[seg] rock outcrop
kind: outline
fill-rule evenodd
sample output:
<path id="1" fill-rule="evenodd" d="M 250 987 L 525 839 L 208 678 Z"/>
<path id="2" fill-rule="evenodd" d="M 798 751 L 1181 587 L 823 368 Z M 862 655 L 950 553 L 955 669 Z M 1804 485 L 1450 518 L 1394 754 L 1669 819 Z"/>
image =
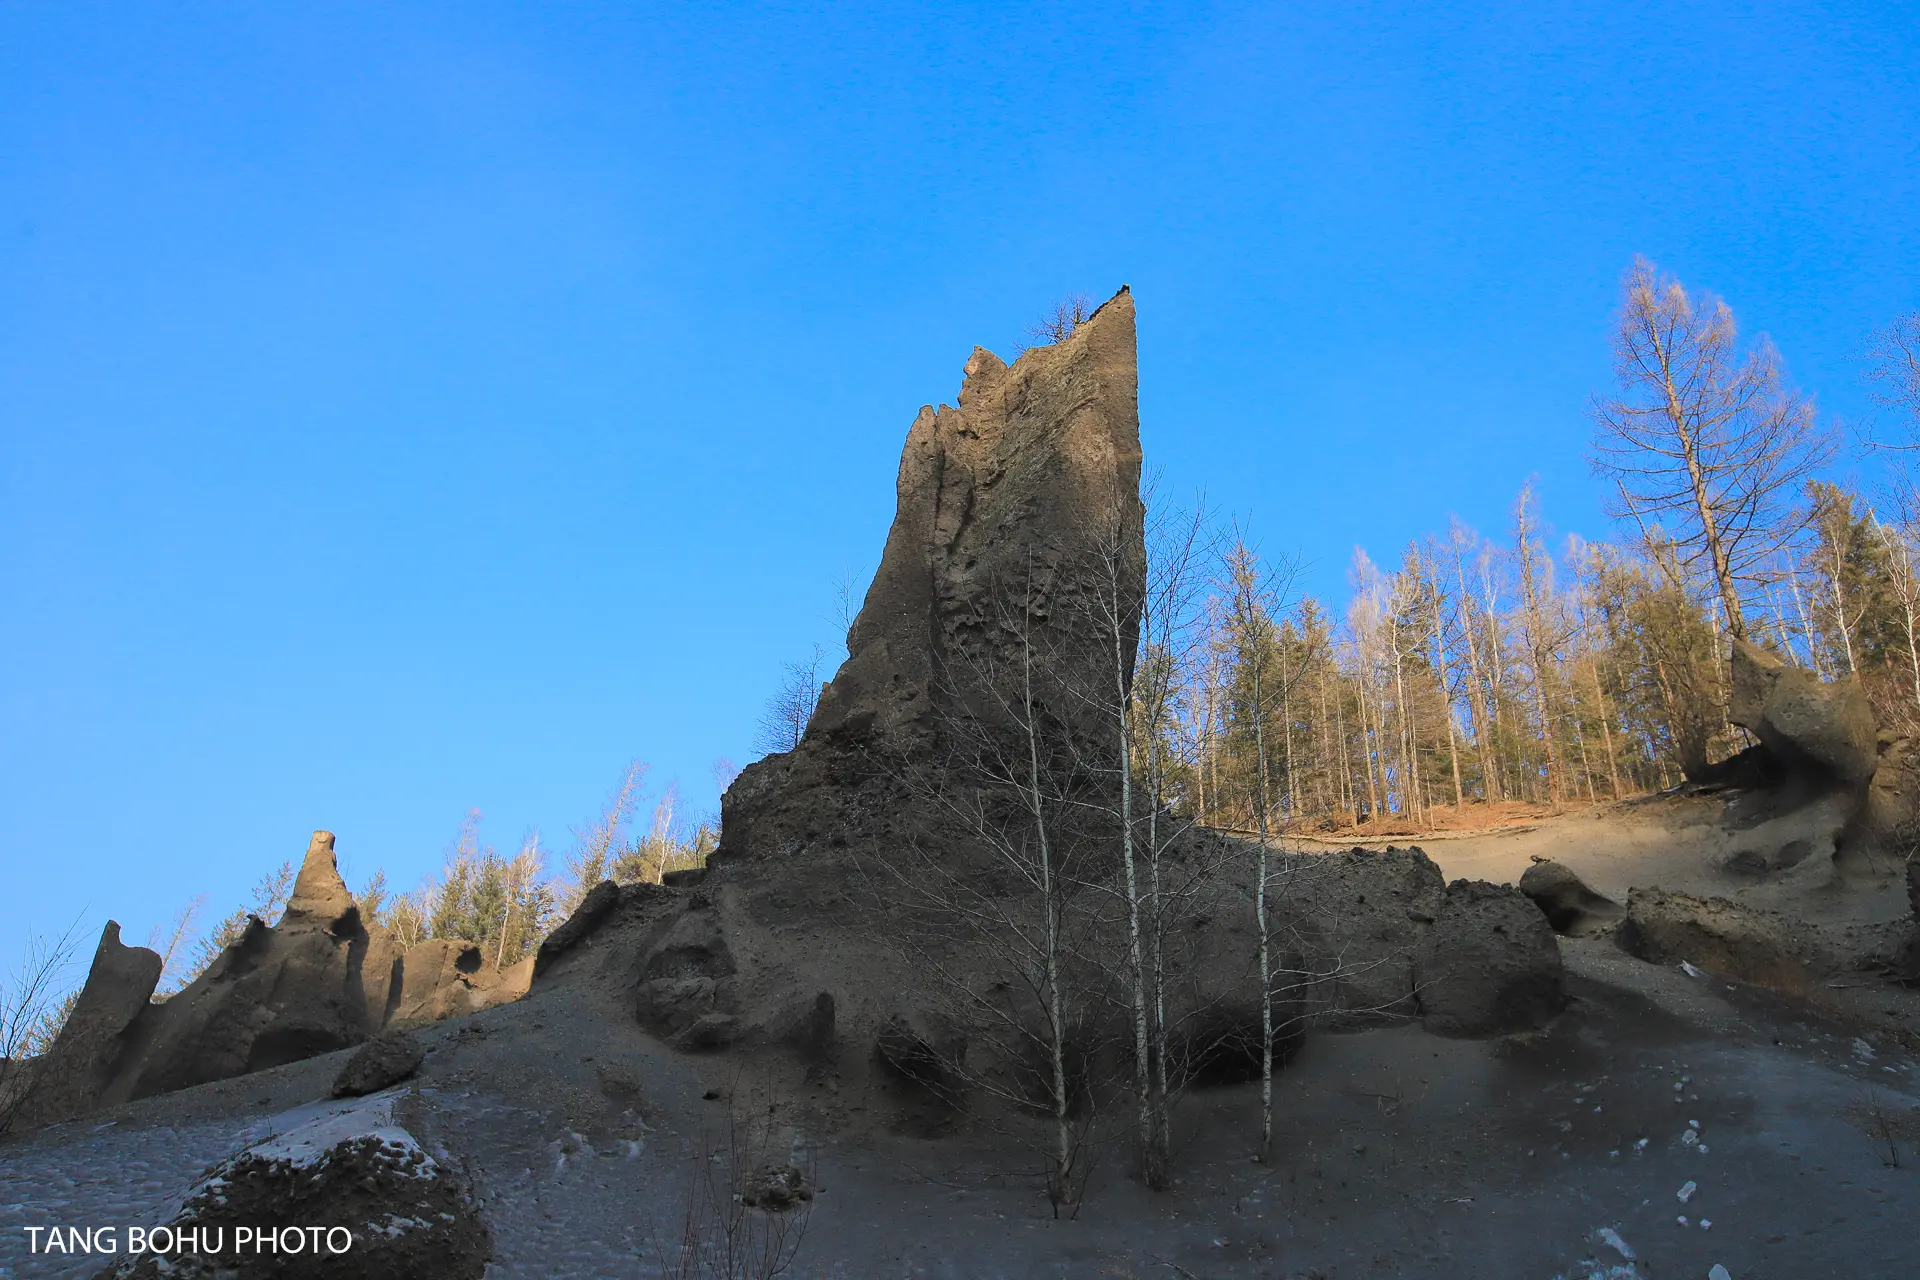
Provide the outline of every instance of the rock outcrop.
<path id="1" fill-rule="evenodd" d="M 956 405 L 922 409 L 907 436 L 886 552 L 848 637 L 849 657 L 824 689 L 798 746 L 746 768 L 724 796 L 721 844 L 697 890 L 666 886 L 658 917 L 590 897 L 540 963 L 572 966 L 586 929 L 620 927 L 637 961 L 604 952 L 600 972 L 631 983 L 636 1019 L 681 1049 L 780 1047 L 803 1054 L 811 1077 L 867 1071 L 896 1101 L 901 1132 L 937 1132 L 953 1106 L 989 1075 L 1029 1098 L 1053 1088 L 1033 1062 L 1052 1025 L 1035 1007 L 1019 944 L 983 934 L 1001 920 L 1017 935 L 1032 916 L 1032 804 L 1044 805 L 1049 848 L 1117 892 L 1121 776 L 1113 711 L 1130 681 L 1145 581 L 1133 299 L 1124 289 L 1059 343 L 1026 351 L 1012 366 L 976 348 Z M 1450 1034 L 1493 1034 L 1538 1023 L 1559 1008 L 1561 971 L 1554 937 L 1537 909 L 1513 890 L 1445 885 L 1437 867 L 1417 850 L 1302 857 L 1274 853 L 1273 1051 L 1284 1062 L 1315 1018 L 1356 1023 L 1421 1017 Z M 1193 830 L 1164 854 L 1187 886 L 1161 956 L 1179 1058 L 1213 1079 L 1244 1078 L 1263 1057 L 1260 946 L 1252 904 L 1253 846 L 1231 837 Z M 1065 985 L 1106 994 L 1073 1011 L 1069 1055 L 1127 1041 L 1131 1023 L 1108 1025 L 1129 953 L 1120 924 L 1076 916 Z M 1046 779 L 1014 786 L 1012 759 Z"/>
<path id="2" fill-rule="evenodd" d="M 1907 858 L 1920 848 L 1920 741 L 1884 730 L 1878 735 L 1876 764 L 1859 812 L 1842 839 L 1843 845 L 1850 847 L 1866 844 L 1899 858 Z"/>
<path id="3" fill-rule="evenodd" d="M 36 1077 L 35 1093 L 24 1119 L 45 1124 L 112 1104 L 240 1075 L 360 1044 L 377 1032 L 464 1014 L 526 994 L 535 959 L 499 971 L 469 943 L 434 941 L 404 951 L 385 928 L 367 926 L 337 869 L 332 833 L 314 832 L 283 916 L 275 926 L 251 917 L 242 935 L 186 988 L 158 1003 L 151 1000 L 162 964 L 153 952 L 120 944 L 117 923 L 108 925 L 73 1013 Z"/>
<path id="4" fill-rule="evenodd" d="M 995 682 L 1028 652 L 1043 655 L 1046 709 L 1067 733 L 1083 728 L 1092 699 L 1113 686 L 1114 624 L 1130 664 L 1145 573 L 1134 305 L 1124 288 L 1059 344 L 1029 349 L 1010 366 L 981 347 L 968 358 L 957 406 L 923 407 L 908 433 L 897 480 L 897 512 L 877 571 L 848 636 L 849 657 L 822 691 L 799 748 L 749 765 L 723 798 L 722 858 L 788 853 L 861 826 L 866 811 L 890 807 L 884 797 L 862 807 L 857 794 L 879 761 L 931 757 L 940 741 L 997 717 Z"/>
<path id="5" fill-rule="evenodd" d="M 197 980 L 146 1014 L 133 1061 L 123 1066 L 107 1100 L 142 1097 L 246 1073 L 358 1044 L 383 1023 L 398 950 L 384 930 L 370 933 L 337 870 L 332 833 L 315 832 L 301 867 L 287 910 L 276 928 L 251 918 L 241 939 L 226 949 Z"/>
<path id="6" fill-rule="evenodd" d="M 46 1058 L 34 1065 L 32 1095 L 26 1107 L 27 1120 L 55 1122 L 91 1110 L 113 1080 L 127 1049 L 128 1032 L 147 1011 L 163 967 L 162 957 L 149 949 L 122 945 L 118 922 L 109 921 L 103 930 L 84 986 Z"/>
<path id="7" fill-rule="evenodd" d="M 621 899 L 620 887 L 611 879 L 601 881 L 589 890 L 565 921 L 542 940 L 535 957 L 534 975 L 538 976 L 562 956 L 590 936 L 619 904 Z"/>
<path id="8" fill-rule="evenodd" d="M 1748 907 L 1723 897 L 1704 898 L 1652 888 L 1633 887 L 1628 896 L 1626 919 L 1617 937 L 1622 948 L 1641 959 L 1664 965 L 1684 961 L 1720 976 L 1803 996 L 1813 991 L 1820 979 L 1845 967 L 1845 959 L 1826 945 L 1813 927 L 1780 913 Z"/>
<path id="9" fill-rule="evenodd" d="M 1767 651 L 1742 639 L 1733 641 L 1729 720 L 1751 731 L 1777 760 L 1789 767 L 1813 771 L 1842 786 L 1864 785 L 1873 776 L 1878 760 L 1876 727 L 1870 706 L 1856 679 L 1850 677 L 1824 682 L 1812 671 L 1788 665 Z"/>
<path id="10" fill-rule="evenodd" d="M 460 1016 L 523 997 L 530 988 L 536 958 L 530 956 L 503 970 L 491 965 L 478 945 L 458 939 L 434 939 L 408 949 L 393 970 L 384 1024 L 397 1028 L 415 1027 L 449 1017 Z"/>
<path id="11" fill-rule="evenodd" d="M 1539 1027 L 1563 1008 L 1562 966 L 1554 933 L 1533 903 L 1512 886 L 1462 880 L 1449 884 L 1437 919 L 1420 940 L 1413 964 L 1420 1007 L 1427 1028 L 1443 1035 L 1486 1036 Z"/>

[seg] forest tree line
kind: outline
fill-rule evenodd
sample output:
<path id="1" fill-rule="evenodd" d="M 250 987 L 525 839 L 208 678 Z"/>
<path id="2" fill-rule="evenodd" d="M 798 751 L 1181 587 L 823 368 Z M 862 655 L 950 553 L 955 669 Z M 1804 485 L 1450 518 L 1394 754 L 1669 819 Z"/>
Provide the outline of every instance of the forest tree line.
<path id="1" fill-rule="evenodd" d="M 1516 496 L 1507 528 L 1490 537 L 1455 518 L 1383 567 L 1356 549 L 1344 609 L 1292 592 L 1293 565 L 1263 562 L 1240 536 L 1226 537 L 1204 606 L 1149 662 L 1164 667 L 1169 691 L 1137 718 L 1164 757 L 1176 803 L 1204 824 L 1251 830 L 1270 822 L 1301 832 L 1474 821 L 1468 807 L 1605 801 L 1673 786 L 1752 742 L 1727 720 L 1729 644 L 1739 636 L 1825 678 L 1858 677 L 1883 728 L 1902 734 L 1920 731 L 1920 512 L 1902 462 L 1920 442 L 1920 314 L 1904 317 L 1872 336 L 1865 371 L 1888 433 L 1856 436 L 1854 455 L 1883 477 L 1870 491 L 1831 478 L 1846 441 L 1786 379 L 1778 355 L 1764 338 L 1741 347 L 1730 308 L 1709 296 L 1695 296 L 1642 260 L 1625 277 L 1614 340 L 1616 392 L 1594 400 L 1593 470 L 1613 489 L 1616 540 L 1553 539 L 1530 482 Z"/>

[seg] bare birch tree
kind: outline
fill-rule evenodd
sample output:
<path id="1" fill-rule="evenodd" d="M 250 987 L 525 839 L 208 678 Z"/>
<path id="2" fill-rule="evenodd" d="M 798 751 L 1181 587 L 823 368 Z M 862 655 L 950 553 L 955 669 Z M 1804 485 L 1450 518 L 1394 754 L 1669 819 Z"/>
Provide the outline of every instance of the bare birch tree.
<path id="1" fill-rule="evenodd" d="M 964 1062 L 941 1062 L 937 1070 L 1017 1108 L 1043 1107 L 1047 1115 L 1046 1191 L 1056 1217 L 1076 1213 L 1088 1172 L 1090 1121 L 1084 1111 L 1096 1095 L 1082 1080 L 1089 1012 L 1108 997 L 1097 989 L 1112 968 L 1096 958 L 1099 918 L 1086 907 L 1103 843 L 1097 832 L 1103 771 L 1059 709 L 1084 692 L 1062 687 L 1063 661 L 1034 612 L 1036 589 L 1030 572 L 1024 587 L 998 597 L 1016 601 L 994 628 L 1009 648 L 1004 657 L 964 653 L 942 674 L 937 759 L 924 752 L 892 762 L 894 781 L 914 797 L 930 825 L 904 839 L 904 860 L 877 859 L 864 868 L 893 936 L 945 995 L 955 1020 L 983 1042 L 991 1059 L 1018 1064 L 1039 1053 L 1038 1078 L 969 1069 Z"/>
<path id="2" fill-rule="evenodd" d="M 1263 1162 L 1270 1156 L 1273 1128 L 1273 1088 L 1275 1025 L 1274 986 L 1276 972 L 1273 924 L 1272 786 L 1266 724 L 1271 709 L 1288 689 L 1268 677 L 1268 657 L 1273 644 L 1273 620 L 1293 567 L 1283 564 L 1277 571 L 1264 565 L 1243 537 L 1236 537 L 1226 553 L 1223 584 L 1229 600 L 1229 615 L 1245 673 L 1243 713 L 1249 722 L 1255 755 L 1252 805 L 1257 831 L 1254 884 L 1260 1014 L 1260 1069 L 1262 1121 L 1258 1157 Z"/>
<path id="3" fill-rule="evenodd" d="M 648 769 L 645 763 L 635 760 L 626 766 L 620 782 L 591 822 L 574 830 L 575 850 L 566 860 L 567 881 L 561 903 L 562 910 L 571 911 L 595 885 L 606 879 L 619 853 Z"/>

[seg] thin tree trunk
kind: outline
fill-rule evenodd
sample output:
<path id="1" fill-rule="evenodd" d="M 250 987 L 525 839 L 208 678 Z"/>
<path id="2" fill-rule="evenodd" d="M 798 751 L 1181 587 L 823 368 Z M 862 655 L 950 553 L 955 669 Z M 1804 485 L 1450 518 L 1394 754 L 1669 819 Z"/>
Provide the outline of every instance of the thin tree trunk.
<path id="1" fill-rule="evenodd" d="M 1262 1120 L 1260 1158 L 1263 1163 L 1270 1159 L 1273 1115 L 1273 1013 L 1271 991 L 1270 935 L 1268 902 L 1269 846 L 1268 788 L 1266 747 L 1260 703 L 1259 662 L 1256 658 L 1254 672 L 1256 757 L 1259 775 L 1258 808 L 1259 836 L 1256 895 L 1256 912 L 1259 935 L 1259 970 L 1261 989 L 1262 1040 L 1261 1081 Z"/>
<path id="2" fill-rule="evenodd" d="M 1818 648 L 1815 644 L 1809 618 L 1799 586 L 1797 572 L 1789 563 L 1788 570 L 1788 580 L 1795 603 L 1811 665 L 1817 675 L 1824 679 L 1829 678 L 1829 674 L 1824 668 Z"/>
<path id="3" fill-rule="evenodd" d="M 1121 617 L 1122 600 L 1116 579 L 1109 599 L 1117 738 L 1121 798 L 1120 831 L 1128 910 L 1128 953 L 1132 990 L 1136 1083 L 1139 1098 L 1143 1177 L 1149 1189 L 1159 1190 L 1165 1186 L 1165 1172 L 1160 1166 L 1154 1138 L 1160 1129 L 1154 1115 L 1149 1024 L 1147 966 L 1143 943 L 1139 878 L 1137 873 L 1133 818 L 1132 742 L 1134 727 L 1131 714 L 1132 700 L 1127 684 Z"/>
<path id="4" fill-rule="evenodd" d="M 1057 1218 L 1062 1206 L 1072 1202 L 1074 1177 L 1074 1149 L 1069 1114 L 1069 1099 L 1064 1056 L 1065 1025 L 1062 969 L 1060 963 L 1059 895 L 1041 785 L 1043 775 L 1038 752 L 1038 728 L 1032 679 L 1031 618 L 1023 643 L 1023 716 L 1029 754 L 1028 803 L 1034 820 L 1044 921 L 1044 972 L 1047 989 L 1050 1030 L 1049 1054 L 1053 1089 L 1053 1115 L 1055 1131 L 1055 1163 L 1049 1197 Z"/>

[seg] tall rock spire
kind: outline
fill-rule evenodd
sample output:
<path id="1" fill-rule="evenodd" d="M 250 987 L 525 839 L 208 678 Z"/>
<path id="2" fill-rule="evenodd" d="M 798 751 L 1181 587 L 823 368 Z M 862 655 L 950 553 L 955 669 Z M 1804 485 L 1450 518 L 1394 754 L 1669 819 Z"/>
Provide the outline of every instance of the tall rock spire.
<path id="1" fill-rule="evenodd" d="M 878 569 L 848 635 L 849 656 L 824 690 L 798 749 L 748 766 L 723 801 L 722 849 L 733 856 L 822 834 L 845 835 L 849 818 L 839 792 L 862 776 L 862 761 L 923 755 L 958 719 L 980 719 L 993 698 L 976 696 L 985 679 L 1020 659 L 1014 648 L 1044 653 L 1050 684 L 1046 714 L 1069 731 L 1110 734 L 1092 703 L 1112 696 L 1116 615 L 1123 663 L 1132 660 L 1145 575 L 1134 304 L 1124 287 L 1065 339 L 1023 352 L 1011 366 L 978 346 L 966 362 L 957 406 L 922 407 L 908 432 L 898 473 L 896 513 Z"/>
<path id="2" fill-rule="evenodd" d="M 893 735 L 922 727 L 955 667 L 984 662 L 1011 600 L 1048 624 L 1050 645 L 1100 646 L 1099 637 L 1071 635 L 1085 619 L 1062 607 L 1062 597 L 1090 588 L 1082 579 L 1093 559 L 1118 551 L 1132 574 L 1139 574 L 1142 519 L 1134 305 L 1125 288 L 1057 344 L 1029 349 L 1010 366 L 978 346 L 966 363 L 957 407 L 923 408 L 908 433 L 897 480 L 897 510 L 880 564 L 848 637 L 849 658 L 823 692 L 807 737 Z"/>

